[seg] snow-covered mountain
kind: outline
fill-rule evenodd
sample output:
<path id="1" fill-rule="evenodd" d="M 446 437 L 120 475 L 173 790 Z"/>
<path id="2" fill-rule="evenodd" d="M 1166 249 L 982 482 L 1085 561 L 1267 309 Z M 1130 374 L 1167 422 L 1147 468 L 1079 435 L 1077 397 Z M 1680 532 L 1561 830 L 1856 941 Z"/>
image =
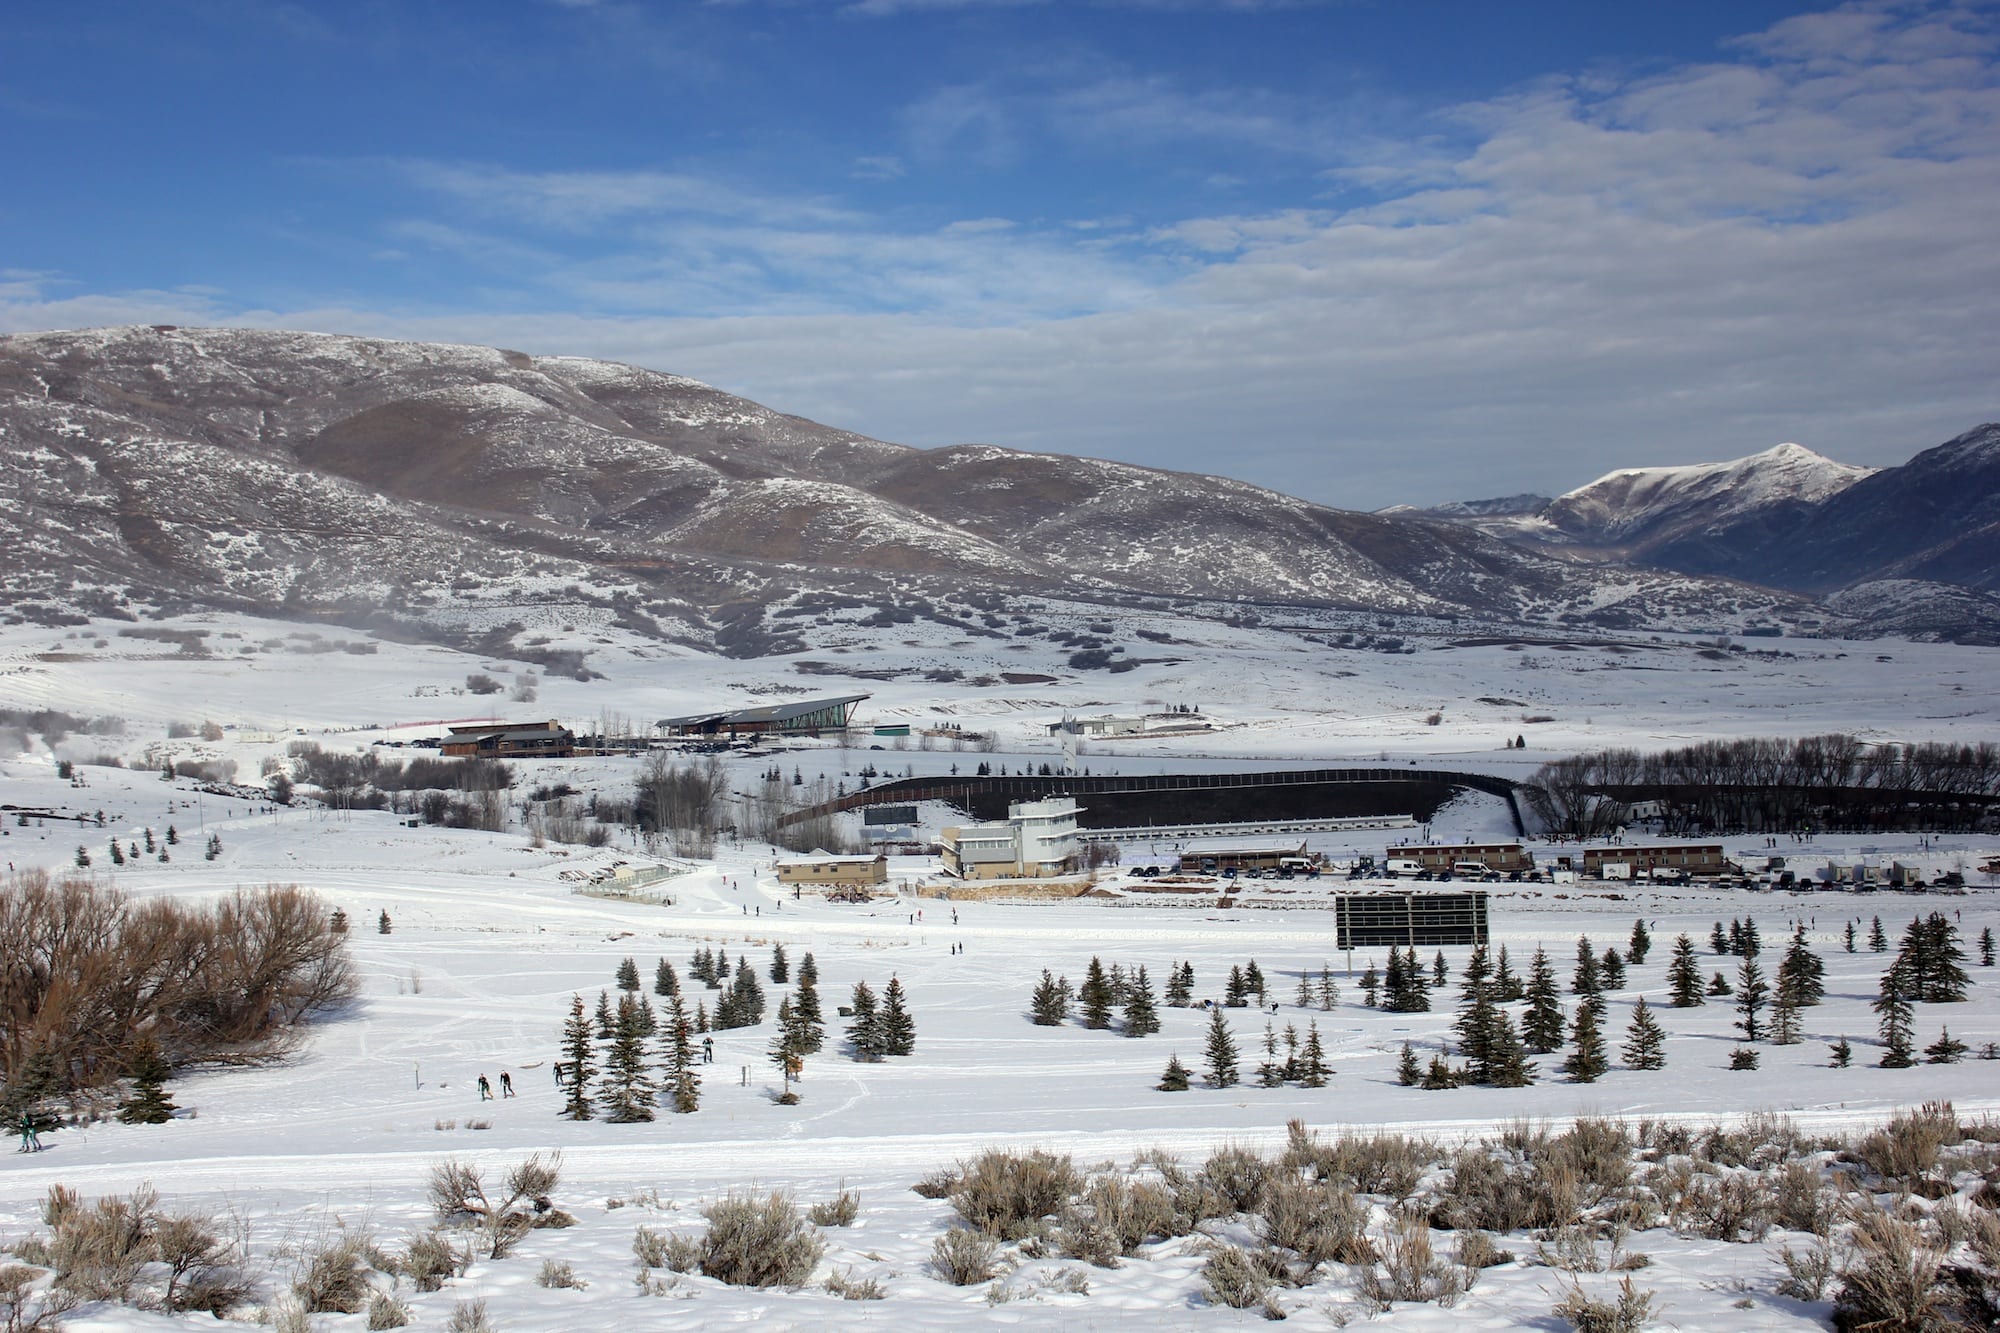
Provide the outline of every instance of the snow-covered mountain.
<path id="1" fill-rule="evenodd" d="M 1551 545 L 1538 550 L 1435 515 L 1371 515 L 1331 509 L 1226 479 L 982 446 L 914 450 L 782 414 L 684 378 L 610 363 L 481 348 L 296 333 L 157 327 L 15 335 L 0 343 L 0 593 L 13 613 L 38 619 L 196 604 L 395 623 L 418 632 L 560 600 L 611 608 L 638 631 L 748 654 L 804 647 L 778 612 L 802 596 L 832 593 L 918 614 L 969 617 L 978 598 L 1000 592 L 1305 604 L 1370 612 L 1621 626 L 1815 625 L 1824 614 L 1804 598 L 1680 572 L 1576 561 Z M 1793 484 L 1824 488 L 1849 472 L 1801 450 L 1624 486 L 1625 507 L 1645 506 L 1657 531 L 1755 492 L 1769 513 Z"/>
<path id="2" fill-rule="evenodd" d="M 1593 546 L 1620 546 L 1643 552 L 1750 525 L 1778 526 L 1870 475 L 1874 470 L 1835 462 L 1797 444 L 1787 443 L 1745 458 L 1717 464 L 1621 469 L 1554 499 L 1538 515 L 1569 540 Z"/>

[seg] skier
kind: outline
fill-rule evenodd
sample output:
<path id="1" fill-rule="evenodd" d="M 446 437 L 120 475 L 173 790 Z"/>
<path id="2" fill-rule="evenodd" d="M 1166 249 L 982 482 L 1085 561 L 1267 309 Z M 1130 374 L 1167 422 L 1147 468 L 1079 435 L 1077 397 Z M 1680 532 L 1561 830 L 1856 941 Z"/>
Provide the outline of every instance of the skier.
<path id="1" fill-rule="evenodd" d="M 483 1073 L 478 1076 L 477 1084 L 481 1102 L 493 1099 L 492 1089 L 489 1079 Z"/>
<path id="2" fill-rule="evenodd" d="M 503 1098 L 511 1098 L 516 1095 L 510 1072 L 503 1070 L 500 1075 L 500 1085 Z"/>
<path id="3" fill-rule="evenodd" d="M 21 1115 L 18 1126 L 21 1139 L 20 1152 L 39 1152 L 42 1148 L 31 1112 L 24 1110 Z"/>
<path id="4" fill-rule="evenodd" d="M 703 1063 L 713 1063 L 714 1049 L 714 1044 L 712 1036 L 703 1036 Z"/>

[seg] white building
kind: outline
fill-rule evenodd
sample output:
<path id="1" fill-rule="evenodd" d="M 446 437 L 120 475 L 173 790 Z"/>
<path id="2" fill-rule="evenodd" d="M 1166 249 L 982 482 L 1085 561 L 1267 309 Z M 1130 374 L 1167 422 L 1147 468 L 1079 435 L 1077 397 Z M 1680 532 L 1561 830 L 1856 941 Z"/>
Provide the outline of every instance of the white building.
<path id="1" fill-rule="evenodd" d="M 1078 846 L 1078 816 L 1082 810 L 1073 798 L 1061 797 L 1010 804 L 1007 821 L 943 828 L 940 838 L 944 870 L 965 880 L 1059 875 L 1074 867 Z"/>

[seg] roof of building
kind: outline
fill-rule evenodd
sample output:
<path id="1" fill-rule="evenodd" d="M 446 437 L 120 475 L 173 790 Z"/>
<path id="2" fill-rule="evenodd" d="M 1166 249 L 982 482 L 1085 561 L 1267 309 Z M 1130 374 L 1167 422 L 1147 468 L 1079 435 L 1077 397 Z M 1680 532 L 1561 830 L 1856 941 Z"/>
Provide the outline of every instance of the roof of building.
<path id="1" fill-rule="evenodd" d="M 866 693 L 852 696 L 827 697 L 776 705 L 767 705 L 735 710 L 726 710 L 662 719 L 656 725 L 663 728 L 677 728 L 717 723 L 725 725 L 734 724 L 782 723 L 804 717 L 831 707 L 857 703 L 872 697 Z"/>
<path id="2" fill-rule="evenodd" d="M 1267 854 L 1295 855 L 1304 849 L 1305 839 L 1301 836 L 1297 841 L 1273 842 L 1265 839 L 1192 838 L 1186 840 L 1181 849 L 1181 855 L 1262 853 Z"/>
<path id="3" fill-rule="evenodd" d="M 778 867 L 803 867 L 832 864 L 870 864 L 887 859 L 882 855 L 838 855 L 827 853 L 817 853 L 801 856 L 779 858 L 776 863 Z"/>
<path id="4" fill-rule="evenodd" d="M 516 727 L 499 725 L 489 728 L 454 728 L 449 739 L 456 743 L 484 740 L 491 738 L 507 741 L 552 740 L 574 738 L 567 728 L 546 726 Z"/>

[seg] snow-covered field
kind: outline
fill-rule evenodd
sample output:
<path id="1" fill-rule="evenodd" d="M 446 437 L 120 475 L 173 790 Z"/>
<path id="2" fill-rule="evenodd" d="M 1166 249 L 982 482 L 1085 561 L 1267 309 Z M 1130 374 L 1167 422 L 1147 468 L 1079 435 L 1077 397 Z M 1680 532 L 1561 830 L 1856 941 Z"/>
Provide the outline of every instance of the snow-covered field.
<path id="1" fill-rule="evenodd" d="M 389 1245 L 429 1224 L 426 1176 L 444 1158 L 471 1158 L 496 1175 L 536 1150 L 563 1153 L 558 1203 L 579 1219 L 410 1302 L 420 1328 L 443 1328 L 457 1302 L 484 1297 L 496 1329 L 842 1325 L 1196 1328 L 1255 1319 L 1205 1302 L 1196 1243 L 1163 1241 L 1113 1269 L 1028 1258 L 1001 1285 L 947 1286 L 927 1261 L 953 1209 L 910 1191 L 921 1176 L 990 1147 L 1050 1147 L 1090 1166 L 1161 1146 L 1196 1165 L 1220 1144 L 1276 1145 L 1294 1116 L 1330 1135 L 1350 1126 L 1473 1136 L 1519 1117 L 1725 1118 L 1776 1110 L 1810 1131 L 1851 1129 L 1929 1099 L 1952 1099 L 1962 1116 L 2000 1109 L 2000 1063 L 1875 1068 L 1873 999 L 1885 956 L 1843 949 L 1844 924 L 1879 915 L 1893 940 L 1914 913 L 1945 911 L 1971 945 L 2000 906 L 1978 867 L 2000 839 L 1865 839 L 1872 855 L 1973 870 L 1960 897 L 1494 885 L 1493 930 L 1519 970 L 1544 946 L 1566 985 L 1579 935 L 1618 948 L 1643 917 L 1655 949 L 1609 1000 L 1614 1070 L 1590 1086 L 1561 1081 L 1547 1056 L 1532 1087 L 1424 1092 L 1395 1082 L 1397 1051 L 1447 1042 L 1463 949 L 1445 950 L 1455 976 L 1429 1015 L 1365 1009 L 1356 981 L 1372 958 L 1334 954 L 1327 910 L 958 903 L 914 896 L 859 906 L 793 898 L 772 879 L 769 848 L 734 845 L 670 883 L 671 907 L 577 895 L 576 876 L 636 849 L 533 846 L 525 834 L 413 829 L 384 812 L 278 811 L 160 779 L 159 757 L 233 759 L 247 782 L 291 740 L 357 745 L 437 731 L 392 725 L 469 717 L 650 720 L 713 705 L 870 691 L 861 722 L 944 719 L 1000 735 L 995 752 L 818 744 L 743 764 L 838 778 L 870 762 L 887 774 L 1053 759 L 1042 725 L 1065 711 L 1135 711 L 1149 701 L 1198 703 L 1223 729 L 1177 741 L 1090 742 L 1083 762 L 1103 770 L 1405 757 L 1509 772 L 1576 747 L 1843 730 L 1878 739 L 1995 738 L 1989 653 L 1934 645 L 1771 642 L 1796 657 L 1717 653 L 1691 640 L 1628 647 L 1426 646 L 1413 655 L 1334 651 L 1273 630 L 1172 649 L 1183 662 L 1079 679 L 1050 644 L 996 662 L 1063 678 L 1034 686 L 804 678 L 783 659 L 730 663 L 589 630 L 598 681 L 537 676 L 535 703 L 457 694 L 471 671 L 526 678 L 519 664 L 385 642 L 371 653 L 231 652 L 307 629 L 209 616 L 213 658 L 188 658 L 105 627 L 0 630 L 0 706 L 124 718 L 123 733 L 10 743 L 0 755 L 0 803 L 91 814 L 90 825 L 6 818 L 0 852 L 11 869 L 65 869 L 85 844 L 109 882 L 134 895 L 201 896 L 237 886 L 296 882 L 347 913 L 363 991 L 281 1067 L 188 1072 L 168 1085 L 183 1114 L 165 1126 L 92 1125 L 53 1132 L 42 1155 L 0 1157 L 0 1244 L 39 1228 L 38 1201 L 57 1182 L 91 1197 L 153 1184 L 170 1204 L 238 1215 L 260 1260 L 336 1228 L 365 1229 Z M 699 1113 L 628 1125 L 561 1120 L 551 1067 L 571 994 L 593 1002 L 628 955 L 647 979 L 662 956 L 681 972 L 702 945 L 766 963 L 778 943 L 817 960 L 829 1021 L 856 981 L 903 982 L 917 1022 L 916 1054 L 865 1065 L 830 1047 L 807 1062 L 799 1106 L 776 1105 L 769 1026 L 718 1034 Z M 1218 996 L 1231 965 L 1257 960 L 1279 1012 L 1228 1011 L 1247 1069 L 1259 1059 L 1264 1023 L 1317 1025 L 1335 1072 L 1326 1088 L 1153 1090 L 1171 1052 L 1199 1071 L 1206 1015 L 1163 1008 L 1164 1031 L 1144 1038 L 1029 1024 L 1027 996 L 1044 966 L 1078 981 L 1092 955 L 1163 978 L 1174 961 L 1193 963 L 1197 997 Z M 820 1270 L 880 1279 L 886 1300 L 845 1303 L 822 1290 L 752 1291 L 682 1276 L 663 1297 L 633 1284 L 635 1227 L 700 1230 L 699 1205 L 733 1190 L 787 1190 L 808 1204 L 848 1187 L 861 1195 L 856 1225 L 832 1230 Z M 1801 1045 L 1764 1048 L 1760 1070 L 1732 1073 L 1729 1002 L 1666 1009 L 1665 963 L 1676 933 L 1694 936 L 1708 970 L 1735 968 L 1705 951 L 1711 924 L 1750 915 L 1763 931 L 1768 972 L 1795 922 L 1827 962 L 1827 1003 L 1808 1010 Z M 1664 1321 L 1684 1329 L 1820 1328 L 1828 1307 L 1778 1296 L 1770 1248 L 1647 1232 L 1633 1237 Z M 1396 1328 L 1548 1328 L 1561 1274 L 1526 1261 L 1489 1270 L 1453 1309 L 1405 1305 L 1377 1318 Z M 2000 970 L 1975 967 L 1969 1004 L 1917 1007 L 1920 1047 L 1946 1025 L 1973 1048 L 2000 1040 Z M 1642 1074 L 1615 1066 L 1631 1004 L 1644 994 L 1668 1032 L 1665 1070 Z M 954 662 L 971 676 L 988 648 L 939 640 L 852 652 L 868 668 Z M 519 786 L 564 780 L 590 791 L 629 788 L 631 760 L 523 764 Z M 1296 1318 L 1366 1317 L 1338 1268 L 1281 1300 Z M 183 838 L 172 861 L 106 868 L 102 848 L 173 823 Z M 180 1320 L 103 1305 L 71 1317 L 77 1329 L 172 1328 Z M 1438 836 L 1498 831 L 1497 803 L 1469 801 L 1439 817 Z M 1341 987 L 1332 1010 L 1293 1004 L 1299 973 L 1326 968 Z M 537 1286 L 544 1258 L 572 1263 L 584 1290 Z M 520 1095 L 483 1103 L 475 1080 L 506 1070 Z M 165 737 L 169 722 L 227 726 L 221 741 Z M 1854 1040 L 1854 1068 L 1829 1068 L 1828 1042 Z M 1062 1293 L 1057 1270 L 1083 1270 L 1089 1294 Z M 314 1328 L 363 1328 L 363 1316 L 317 1315 Z M 1858 854 L 1864 839 L 1821 839 L 1812 850 Z M 79 761 L 80 788 L 55 776 L 56 754 Z M 896 880 L 921 880 L 929 867 L 914 857 L 893 867 Z"/>

